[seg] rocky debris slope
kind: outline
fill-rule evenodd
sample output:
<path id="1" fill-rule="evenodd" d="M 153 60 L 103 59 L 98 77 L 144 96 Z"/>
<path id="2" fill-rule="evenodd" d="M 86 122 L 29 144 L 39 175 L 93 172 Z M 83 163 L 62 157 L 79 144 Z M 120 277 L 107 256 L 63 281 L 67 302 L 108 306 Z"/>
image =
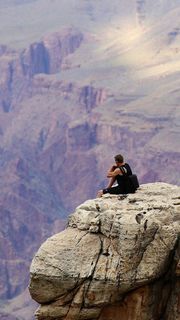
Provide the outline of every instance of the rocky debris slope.
<path id="1" fill-rule="evenodd" d="M 106 195 L 101 198 L 89 200 L 77 207 L 75 213 L 70 216 L 66 230 L 48 239 L 40 248 L 33 260 L 31 267 L 31 279 L 29 288 L 32 298 L 41 304 L 36 313 L 36 319 L 41 320 L 62 319 L 67 320 L 94 319 L 103 320 L 118 320 L 120 316 L 122 320 L 178 320 L 179 291 L 178 244 L 180 197 L 180 188 L 169 184 L 161 183 L 143 184 L 136 193 L 125 196 L 120 195 L 114 196 Z"/>

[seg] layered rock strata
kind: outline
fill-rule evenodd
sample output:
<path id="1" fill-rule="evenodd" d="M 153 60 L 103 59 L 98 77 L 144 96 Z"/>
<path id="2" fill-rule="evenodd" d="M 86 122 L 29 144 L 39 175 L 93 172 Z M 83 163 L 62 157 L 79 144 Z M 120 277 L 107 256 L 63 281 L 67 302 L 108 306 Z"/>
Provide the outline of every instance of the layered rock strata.
<path id="1" fill-rule="evenodd" d="M 180 187 L 162 183 L 141 185 L 137 193 L 125 196 L 106 195 L 101 198 L 86 201 L 76 209 L 75 213 L 70 216 L 66 230 L 48 239 L 40 248 L 33 260 L 31 267 L 31 280 L 29 288 L 32 298 L 41 304 L 36 313 L 36 320 L 61 320 L 78 320 L 82 319 L 115 320 L 174 320 L 178 319 L 179 313 L 178 307 L 180 302 L 179 292 L 178 243 L 180 200 Z"/>
<path id="2" fill-rule="evenodd" d="M 29 47 L 21 51 L 12 50 L 4 46 L 0 46 L 0 66 L 1 76 L 0 83 L 1 87 L 0 96 L 0 108 L 5 114 L 17 108 L 22 100 L 28 97 L 31 97 L 32 93 L 31 93 L 33 84 L 32 83 L 34 76 L 38 74 L 54 74 L 60 72 L 63 61 L 68 55 L 73 53 L 77 49 L 79 48 L 83 40 L 83 34 L 79 31 L 70 28 L 66 28 L 60 32 L 55 32 L 44 37 L 41 41 L 30 44 Z"/>

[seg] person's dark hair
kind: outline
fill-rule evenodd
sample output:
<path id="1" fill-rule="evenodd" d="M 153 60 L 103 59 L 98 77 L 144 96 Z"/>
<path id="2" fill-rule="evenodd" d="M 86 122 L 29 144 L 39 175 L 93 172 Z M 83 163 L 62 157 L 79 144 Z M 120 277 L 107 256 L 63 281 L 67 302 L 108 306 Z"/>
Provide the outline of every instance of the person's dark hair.
<path id="1" fill-rule="evenodd" d="M 114 158 L 116 162 L 118 162 L 123 163 L 124 161 L 124 159 L 122 155 L 120 154 L 119 154 L 114 157 Z"/>

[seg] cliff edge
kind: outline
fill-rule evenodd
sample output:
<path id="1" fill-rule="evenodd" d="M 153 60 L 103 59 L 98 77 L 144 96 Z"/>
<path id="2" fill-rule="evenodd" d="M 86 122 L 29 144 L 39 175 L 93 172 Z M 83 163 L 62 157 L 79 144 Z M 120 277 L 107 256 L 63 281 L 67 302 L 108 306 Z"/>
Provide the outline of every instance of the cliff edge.
<path id="1" fill-rule="evenodd" d="M 32 298 L 41 305 L 36 312 L 36 319 L 41 320 L 83 320 L 87 319 L 96 320 L 174 320 L 179 319 L 180 293 L 179 277 L 180 273 L 178 255 L 179 251 L 178 236 L 180 229 L 179 221 L 180 205 L 180 187 L 162 183 L 143 184 L 135 194 L 130 194 L 126 197 L 120 196 L 105 195 L 101 198 L 89 200 L 79 206 L 69 219 L 67 228 L 62 232 L 51 237 L 42 245 L 33 259 L 30 271 L 31 277 L 29 288 Z"/>

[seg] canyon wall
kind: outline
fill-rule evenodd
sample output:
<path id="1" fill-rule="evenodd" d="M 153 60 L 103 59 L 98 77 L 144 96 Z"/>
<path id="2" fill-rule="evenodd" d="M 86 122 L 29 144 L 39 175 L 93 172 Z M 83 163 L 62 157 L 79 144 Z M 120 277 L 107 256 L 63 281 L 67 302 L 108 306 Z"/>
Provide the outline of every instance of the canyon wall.
<path id="1" fill-rule="evenodd" d="M 64 220 L 66 216 L 67 212 L 58 196 L 54 185 L 44 175 L 43 170 L 36 166 L 36 162 L 37 158 L 35 149 L 42 149 L 45 142 L 46 130 L 39 127 L 40 130 L 38 136 L 37 144 L 30 147 L 26 143 L 28 139 L 28 135 L 33 131 L 33 127 L 26 109 L 21 110 L 21 104 L 24 99 L 30 99 L 37 86 L 38 80 L 34 79 L 35 75 L 41 73 L 49 73 L 57 72 L 60 68 L 64 57 L 78 48 L 83 38 L 81 33 L 67 29 L 60 33 L 56 33 L 20 52 L 9 49 L 5 46 L 1 46 L 0 53 L 1 86 L 0 95 L 1 115 L 0 124 L 1 132 L 0 139 L 1 143 L 0 148 L 1 159 L 0 160 L 1 176 L 0 214 L 1 222 L 0 231 L 1 237 L 0 296 L 4 301 L 9 300 L 19 295 L 27 287 L 29 264 L 38 244 L 45 239 L 56 230 L 62 230 L 65 224 Z M 22 111 L 26 115 L 28 123 L 23 123 Z M 27 128 L 28 134 L 22 133 L 21 129 L 22 125 Z M 18 130 L 21 131 L 17 138 Z M 57 86 L 57 90 L 61 89 Z"/>
<path id="2" fill-rule="evenodd" d="M 0 312 L 6 314 L 31 320 L 32 314 L 20 302 L 26 296 L 24 292 L 28 282 L 28 268 L 33 255 L 41 243 L 48 237 L 64 228 L 67 215 L 78 205 L 89 198 L 94 198 L 98 189 L 107 186 L 106 171 L 112 164 L 114 155 L 120 152 L 138 176 L 141 183 L 161 181 L 178 185 L 180 179 L 179 162 L 180 158 L 179 141 L 179 38 L 180 34 L 178 26 L 179 16 L 178 0 L 152 3 L 152 1 L 132 1 L 129 5 L 126 0 L 106 2 L 86 2 L 70 0 L 63 3 L 64 11 L 61 2 L 47 0 L 45 7 L 42 0 L 13 1 L 9 0 L 0 4 L 0 138 L 0 219 L 1 256 L 0 269 L 0 297 L 2 301 Z M 8 305 L 4 310 L 2 305 Z"/>

